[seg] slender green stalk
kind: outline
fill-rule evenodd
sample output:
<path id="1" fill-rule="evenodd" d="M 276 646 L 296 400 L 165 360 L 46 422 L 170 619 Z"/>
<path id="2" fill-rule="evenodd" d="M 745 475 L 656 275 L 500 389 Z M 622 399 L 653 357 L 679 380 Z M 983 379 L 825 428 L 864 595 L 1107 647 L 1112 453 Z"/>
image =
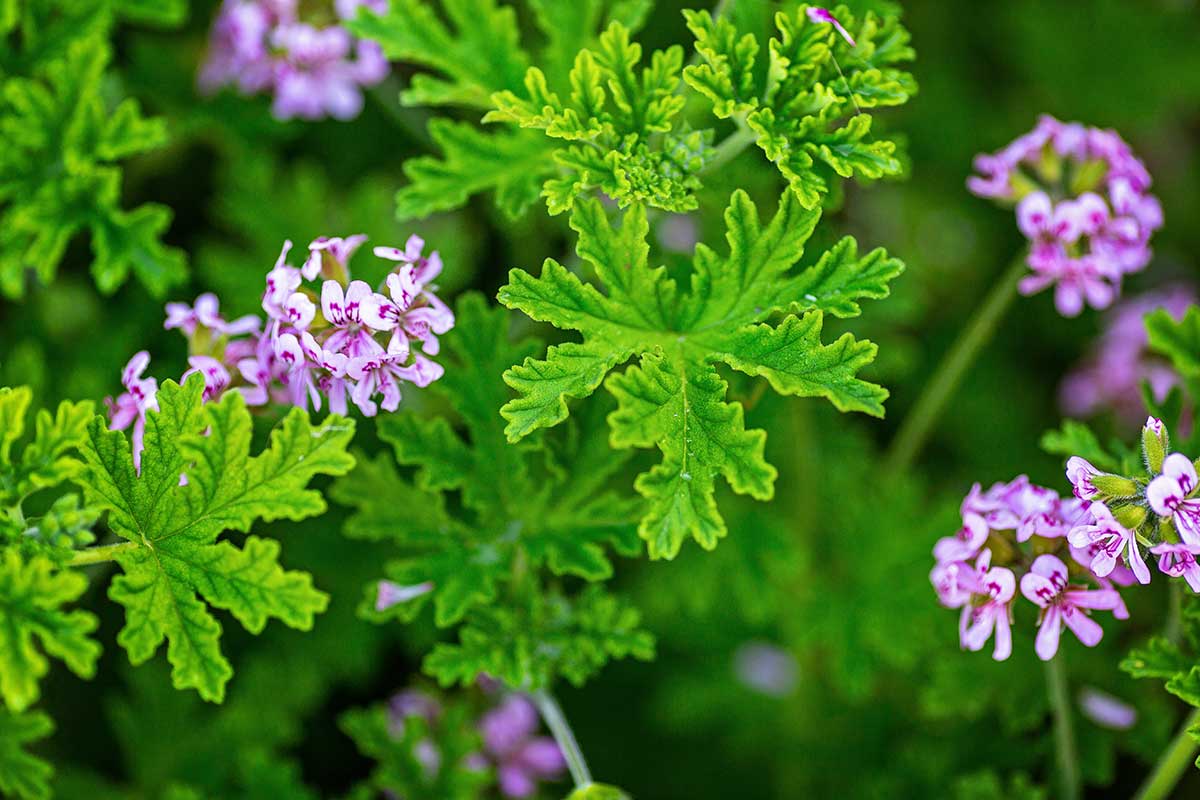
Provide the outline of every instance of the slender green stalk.
<path id="1" fill-rule="evenodd" d="M 1012 264 L 993 287 L 969 323 L 940 364 L 913 407 L 903 421 L 885 456 L 884 475 L 895 475 L 907 470 L 919 455 L 947 403 L 951 400 L 968 368 L 972 365 L 983 347 L 990 341 L 1002 318 L 1016 296 L 1019 280 L 1026 270 L 1023 256 Z"/>
<path id="2" fill-rule="evenodd" d="M 1163 634 L 1170 642 L 1175 643 L 1179 641 L 1181 633 L 1182 599 L 1182 581 L 1175 580 L 1168 583 L 1168 592 L 1169 590 L 1167 616 Z"/>
<path id="3" fill-rule="evenodd" d="M 131 542 L 123 542 L 115 544 L 88 548 L 78 551 L 66 565 L 71 566 L 83 566 L 101 563 L 113 560 L 123 552 L 136 548 L 138 544 Z"/>
<path id="4" fill-rule="evenodd" d="M 1060 657 L 1056 657 L 1044 663 L 1049 696 L 1054 715 L 1054 724 L 1056 751 L 1061 789 L 1060 797 L 1064 800 L 1079 800 L 1081 793 L 1078 754 L 1076 746 L 1069 697 Z"/>
<path id="5" fill-rule="evenodd" d="M 592 778 L 581 750 L 570 726 L 561 708 L 555 698 L 546 690 L 539 690 L 532 693 L 532 697 L 564 756 L 576 788 L 582 788 L 592 784 Z"/>
<path id="6" fill-rule="evenodd" d="M 714 154 L 708 163 L 703 166 L 702 174 L 711 173 L 719 170 L 739 155 L 750 145 L 756 141 L 757 134 L 752 130 L 740 119 L 735 120 L 737 124 L 737 129 L 714 148 Z"/>
<path id="7" fill-rule="evenodd" d="M 1135 795 L 1135 800 L 1162 800 L 1169 796 L 1193 760 L 1200 744 L 1187 730 L 1200 723 L 1200 709 L 1195 709 L 1188 717 L 1175 737 L 1164 751 L 1154 769 Z"/>

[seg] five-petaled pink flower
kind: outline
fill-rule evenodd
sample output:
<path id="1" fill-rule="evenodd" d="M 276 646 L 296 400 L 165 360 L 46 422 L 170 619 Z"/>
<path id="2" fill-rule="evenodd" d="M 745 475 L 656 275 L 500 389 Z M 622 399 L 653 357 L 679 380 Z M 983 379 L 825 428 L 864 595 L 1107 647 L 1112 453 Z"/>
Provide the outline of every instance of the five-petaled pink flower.
<path id="1" fill-rule="evenodd" d="M 956 534 L 938 540 L 932 553 L 939 564 L 951 562 L 964 561 L 971 559 L 978 553 L 987 540 L 990 530 L 984 518 L 975 513 L 963 514 L 963 525 Z"/>
<path id="2" fill-rule="evenodd" d="M 1098 577 L 1107 577 L 1114 570 L 1123 553 L 1138 582 L 1145 584 L 1150 583 L 1150 573 L 1140 554 L 1136 534 L 1119 523 L 1105 504 L 1100 502 L 1092 502 L 1088 509 L 1094 520 L 1094 524 L 1081 525 L 1073 529 L 1068 536 L 1069 543 L 1076 548 L 1096 547 L 1089 569 Z"/>
<path id="3" fill-rule="evenodd" d="M 1189 498 L 1197 486 L 1197 472 L 1191 460 L 1183 454 L 1173 453 L 1165 458 L 1162 467 L 1162 473 L 1151 481 L 1146 490 L 1146 496 L 1153 510 L 1161 516 L 1171 518 L 1184 541 L 1189 544 L 1200 545 L 1200 498 Z"/>
<path id="4" fill-rule="evenodd" d="M 146 413 L 151 410 L 158 411 L 157 398 L 157 380 L 153 378 L 141 378 L 150 360 L 148 351 L 139 351 L 129 360 L 122 373 L 121 381 L 126 391 L 115 399 L 107 398 L 106 403 L 109 409 L 111 430 L 123 430 L 133 425 L 132 440 L 132 457 L 136 470 L 140 475 L 141 456 L 143 449 Z"/>
<path id="5" fill-rule="evenodd" d="M 995 631 L 994 660 L 1005 661 L 1011 655 L 1011 634 L 1009 614 L 1009 606 L 1014 595 L 1016 583 L 1013 572 L 1007 568 L 990 566 L 991 552 L 984 549 L 975 565 L 978 589 L 971 602 L 962 609 L 960 620 L 960 642 L 963 648 L 973 651 L 980 651 Z"/>
<path id="6" fill-rule="evenodd" d="M 1091 589 L 1068 585 L 1068 573 L 1066 565 L 1054 555 L 1044 554 L 1035 559 L 1029 572 L 1022 577 L 1020 583 L 1022 594 L 1042 609 L 1041 620 L 1035 644 L 1035 651 L 1041 660 L 1049 660 L 1057 653 L 1062 627 L 1068 626 L 1085 646 L 1094 647 L 1103 637 L 1103 629 L 1086 613 L 1088 609 L 1113 610 L 1121 606 L 1121 598 L 1115 589 Z"/>
<path id="7" fill-rule="evenodd" d="M 1196 560 L 1196 555 L 1200 553 L 1200 545 L 1184 543 L 1171 543 L 1163 542 L 1151 548 L 1149 551 L 1159 556 L 1158 566 L 1161 572 L 1171 577 L 1183 577 L 1194 592 L 1200 593 L 1200 568 Z"/>

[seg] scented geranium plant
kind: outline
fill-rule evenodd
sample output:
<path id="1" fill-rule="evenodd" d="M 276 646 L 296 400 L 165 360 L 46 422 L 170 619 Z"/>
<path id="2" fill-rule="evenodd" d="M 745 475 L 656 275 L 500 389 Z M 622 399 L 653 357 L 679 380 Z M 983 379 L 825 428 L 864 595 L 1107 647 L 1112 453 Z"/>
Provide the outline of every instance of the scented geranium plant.
<path id="1" fill-rule="evenodd" d="M 703 8 L 650 0 L 168 0 L 0 0 L 0 427 L 0 794 L 31 800 L 53 797 L 627 800 L 631 797 L 1078 797 L 1101 786 L 1153 798 L 1190 790 L 1196 711 L 1173 739 L 1184 705 L 1199 706 L 1200 486 L 1194 410 L 1200 387 L 1200 314 L 1185 275 L 1186 216 L 1184 126 L 1120 110 L 1167 85 L 1189 98 L 1190 62 L 1162 76 L 1127 52 L 1142 83 L 1129 93 L 1098 60 L 1065 97 L 1049 87 L 1035 95 L 1068 123 L 1017 97 L 988 105 L 971 74 L 1028 73 L 1027 64 L 1060 52 L 1115 53 L 1111 45 L 1015 47 L 1042 35 L 1026 10 L 986 9 L 988 40 L 954 40 L 974 67 L 961 70 L 919 9 L 936 57 L 920 67 L 938 89 L 922 108 L 901 4 L 867 0 L 826 7 L 789 0 L 731 0 Z M 1189 24 L 1142 9 L 1096 25 L 1185 54 Z M 1052 386 L 1072 420 L 1046 435 Z M 982 273 L 1013 257 L 970 314 Z M 1096 84 L 1113 96 L 1084 102 Z"/>

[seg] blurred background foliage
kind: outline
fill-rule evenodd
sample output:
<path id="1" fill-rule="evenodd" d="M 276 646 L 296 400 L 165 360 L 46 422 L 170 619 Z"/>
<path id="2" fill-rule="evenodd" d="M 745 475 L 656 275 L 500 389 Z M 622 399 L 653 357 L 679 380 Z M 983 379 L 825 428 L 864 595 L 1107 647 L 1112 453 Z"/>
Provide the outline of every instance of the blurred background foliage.
<path id="1" fill-rule="evenodd" d="M 912 175 L 908 181 L 848 187 L 843 203 L 822 221 L 806 260 L 848 232 L 865 248 L 884 246 L 909 266 L 891 297 L 855 325 L 882 348 L 870 376 L 893 390 L 886 421 L 839 415 L 823 404 L 755 394 L 751 379 L 732 375 L 731 394 L 749 399 L 748 424 L 769 429 L 768 459 L 780 469 L 775 502 L 764 505 L 725 493 L 730 534 L 712 554 L 691 546 L 674 562 L 621 562 L 616 584 L 634 597 L 659 642 L 656 662 L 615 663 L 582 690 L 565 690 L 561 698 L 596 774 L 645 798 L 917 797 L 1045 797 L 1037 785 L 1052 785 L 1047 691 L 1026 627 L 1018 625 L 1013 659 L 1002 664 L 958 650 L 955 614 L 938 607 L 927 579 L 933 540 L 957 527 L 957 504 L 972 482 L 992 483 L 1026 471 L 1035 482 L 1066 491 L 1059 460 L 1038 450 L 1040 433 L 1057 425 L 1056 385 L 1100 329 L 1101 315 L 1062 319 L 1047 294 L 1021 300 L 956 395 L 916 471 L 893 484 L 879 480 L 878 454 L 988 287 L 1024 244 L 1011 215 L 967 194 L 964 185 L 974 153 L 994 150 L 1032 126 L 1039 112 L 1119 130 L 1148 164 L 1167 215 L 1152 267 L 1125 285 L 1129 295 L 1177 280 L 1194 281 L 1200 229 L 1200 10 L 1194 0 L 1027 0 L 962 4 L 915 0 L 902 4 L 916 50 L 920 94 L 905 109 L 883 115 L 908 141 Z M 110 81 L 168 123 L 169 145 L 124 162 L 127 206 L 156 201 L 175 210 L 166 241 L 189 255 L 190 284 L 170 290 L 171 300 L 216 290 L 230 316 L 257 308 L 262 282 L 285 237 L 302 244 L 320 234 L 368 233 L 375 244 L 398 244 L 417 231 L 444 255 L 443 297 L 474 287 L 493 296 L 509 268 L 571 254 L 565 221 L 536 212 L 512 223 L 479 197 L 464 211 L 409 224 L 395 221 L 392 198 L 406 159 L 427 152 L 426 112 L 397 105 L 403 68 L 370 93 L 364 114 L 352 123 L 275 122 L 264 98 L 198 98 L 194 86 L 215 4 L 196 1 L 179 30 L 125 22 L 116 31 Z M 58 763 L 61 796 L 164 797 L 188 785 L 197 797 L 279 796 L 302 780 L 316 796 L 337 796 L 371 769 L 336 725 L 339 715 L 420 680 L 417 664 L 437 636 L 429 624 L 377 627 L 354 616 L 364 583 L 375 576 L 380 553 L 338 534 L 345 512 L 337 510 L 286 531 L 290 565 L 310 571 L 334 601 L 309 634 L 274 628 L 257 638 L 229 629 L 226 645 L 238 670 L 223 708 L 170 689 L 160 662 L 134 670 L 109 646 L 94 684 L 56 672 L 45 693 L 60 730 L 38 748 Z M 30 384 L 40 405 L 113 394 L 128 354 L 145 346 L 158 363 L 183 364 L 185 342 L 162 332 L 162 304 L 134 281 L 105 298 L 92 285 L 86 241 L 70 246 L 52 286 L 30 286 L 24 302 L 0 301 L 0 385 Z M 1085 780 L 1127 796 L 1178 723 L 1178 707 L 1156 682 L 1135 682 L 1114 667 L 1130 646 L 1158 627 L 1166 593 L 1160 582 L 1130 597 L 1133 622 L 1113 629 L 1097 649 L 1063 646 L 1069 685 L 1105 690 L 1139 709 L 1137 726 L 1119 734 L 1078 718 Z M 677 239 L 718 237 L 724 201 L 736 186 L 772 203 L 778 180 L 756 154 L 741 156 L 707 184 L 698 212 L 683 218 L 654 217 L 662 259 L 670 260 Z M 677 0 L 659 0 L 640 40 L 649 48 L 690 41 Z M 92 604 L 106 613 L 100 638 L 111 642 L 120 618 L 115 605 Z M 1192 774 L 1178 796 L 1200 792 L 1200 778 Z M 407 407 L 432 404 L 432 398 L 410 391 Z M 378 450 L 369 420 L 359 444 Z M 1117 421 L 1100 419 L 1100 430 L 1122 434 Z"/>

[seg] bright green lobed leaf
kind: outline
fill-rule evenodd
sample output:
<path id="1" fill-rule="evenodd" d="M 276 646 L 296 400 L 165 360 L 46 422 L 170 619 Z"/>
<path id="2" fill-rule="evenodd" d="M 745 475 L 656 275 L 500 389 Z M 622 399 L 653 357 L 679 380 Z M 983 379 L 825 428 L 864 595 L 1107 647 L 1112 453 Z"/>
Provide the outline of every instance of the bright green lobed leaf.
<path id="1" fill-rule="evenodd" d="M 171 211 L 164 206 L 149 203 L 127 211 L 120 205 L 120 160 L 162 146 L 167 139 L 164 121 L 144 118 L 134 99 L 111 105 L 104 87 L 110 54 L 103 37 L 106 14 L 96 10 L 94 31 L 88 27 L 68 34 L 52 48 L 35 35 L 25 45 L 35 55 L 28 74 L 7 76 L 0 90 L 0 138 L 6 142 L 0 157 L 0 292 L 16 298 L 24 293 L 26 272 L 33 269 L 41 283 L 51 282 L 70 242 L 80 232 L 90 233 L 93 253 L 92 271 L 99 290 L 110 295 L 133 274 L 157 297 L 186 276 L 184 255 L 160 240 L 170 223 Z"/>
<path id="2" fill-rule="evenodd" d="M 776 215 L 764 228 L 748 195 L 738 190 L 725 213 L 730 254 L 723 258 L 704 245 L 697 246 L 689 292 L 682 294 L 663 267 L 649 267 L 646 213 L 640 205 L 630 208 L 619 231 L 612 228 L 601 204 L 593 199 L 578 203 L 570 224 L 579 233 L 578 253 L 594 270 L 599 283 L 585 282 L 552 259 L 545 262 L 540 278 L 515 268 L 498 296 L 503 304 L 560 328 L 580 331 L 584 341 L 551 347 L 543 360 L 528 359 L 505 372 L 505 379 L 520 395 L 501 408 L 510 442 L 567 418 L 567 399 L 590 396 L 611 369 L 638 354 L 639 364 L 607 379 L 606 386 L 619 402 L 610 419 L 612 443 L 618 447 L 659 447 L 663 463 L 639 477 L 636 486 L 650 504 L 638 530 L 654 557 L 673 557 L 688 534 L 710 550 L 727 529 L 714 500 L 717 476 L 723 476 L 735 490 L 765 500 L 772 496 L 775 471 L 763 458 L 764 432 L 745 430 L 741 405 L 725 402 L 727 385 L 713 366 L 720 361 L 751 376 L 762 376 L 781 394 L 826 397 L 837 409 L 882 416 L 886 390 L 855 377 L 875 356 L 876 346 L 846 333 L 829 346 L 820 342 L 824 308 L 837 315 L 856 314 L 858 298 L 886 295 L 886 283 L 902 266 L 878 250 L 859 260 L 853 246 L 845 241 L 808 270 L 792 271 L 821 212 L 805 208 L 786 191 Z M 778 311 L 786 314 L 779 323 L 768 322 Z M 789 313 L 792 309 L 813 310 L 799 317 Z"/>
<path id="3" fill-rule="evenodd" d="M 95 616 L 83 610 L 63 611 L 62 606 L 78 599 L 87 588 L 87 580 L 81 575 L 68 571 L 59 571 L 52 560 L 38 556 L 27 561 L 14 549 L 4 551 L 0 565 L 0 691 L 8 708 L 16 713 L 25 710 L 39 698 L 39 681 L 49 669 L 48 661 L 38 648 L 38 642 L 48 655 L 61 660 L 76 674 L 84 678 L 92 678 L 101 648 L 90 636 L 98 624 Z"/>
<path id="4" fill-rule="evenodd" d="M 689 65 L 682 75 L 691 87 L 710 99 L 717 117 L 736 119 L 755 133 L 758 145 L 777 167 L 804 207 L 815 207 L 831 189 L 835 177 L 871 180 L 900 174 L 902 167 L 895 141 L 871 137 L 872 117 L 861 110 L 906 103 L 917 90 L 911 74 L 894 66 L 914 58 L 907 33 L 895 17 L 882 21 L 870 12 L 860 22 L 842 5 L 832 11 L 857 40 L 853 48 L 828 24 L 808 20 L 802 4 L 776 14 L 775 24 L 779 34 L 762 46 L 754 31 L 740 31 L 735 21 L 725 17 L 713 18 L 707 11 L 684 11 L 688 25 L 695 37 L 700 63 Z M 760 64 L 765 52 L 766 66 Z"/>
<path id="5" fill-rule="evenodd" d="M 41 712 L 14 714 L 0 709 L 0 791 L 7 796 L 28 800 L 49 800 L 53 795 L 50 784 L 54 769 L 46 761 L 27 752 L 24 748 L 31 743 L 45 738 L 54 732 L 54 724 L 48 715 Z"/>
<path id="6" fill-rule="evenodd" d="M 326 506 L 319 492 L 304 487 L 318 474 L 342 475 L 355 463 L 344 450 L 353 435 L 354 423 L 333 415 L 314 427 L 303 410 L 293 409 L 272 432 L 268 448 L 259 456 L 250 457 L 251 417 L 239 392 L 229 392 L 218 402 L 201 405 L 203 380 L 197 375 L 182 386 L 167 381 L 158 393 L 160 412 L 148 414 L 141 474 L 134 470 L 129 443 L 122 433 L 108 430 L 99 416 L 92 421 L 84 454 L 88 469 L 79 480 L 89 503 L 108 511 L 108 526 L 131 544 L 116 557 L 123 571 L 110 585 L 109 596 L 126 607 L 126 624 L 117 638 L 135 665 L 148 660 L 166 638 L 176 688 L 196 688 L 205 700 L 220 701 L 233 670 L 219 648 L 220 625 L 205 603 L 229 611 L 248 631 L 259 633 L 271 617 L 299 630 L 311 627 L 314 615 L 324 610 L 329 597 L 314 588 L 309 574 L 284 570 L 278 563 L 279 543 L 250 535 L 241 547 L 217 538 L 225 531 L 248 531 L 255 520 L 302 519 L 322 513 Z"/>

